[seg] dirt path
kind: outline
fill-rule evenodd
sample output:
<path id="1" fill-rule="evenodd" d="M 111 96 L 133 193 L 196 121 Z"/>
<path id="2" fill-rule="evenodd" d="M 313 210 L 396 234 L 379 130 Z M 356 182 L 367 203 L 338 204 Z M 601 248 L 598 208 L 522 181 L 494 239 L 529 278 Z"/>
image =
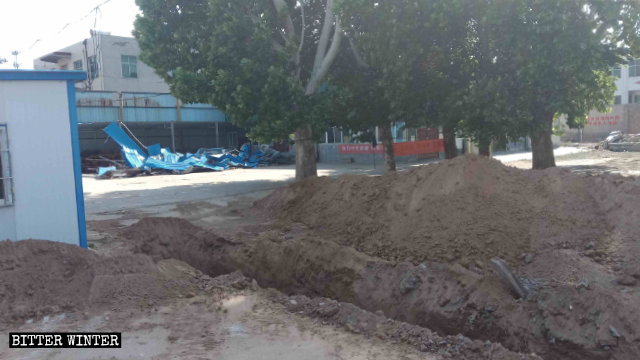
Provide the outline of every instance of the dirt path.
<path id="1" fill-rule="evenodd" d="M 268 300 L 263 292 L 244 290 L 229 293 L 219 305 L 206 296 L 198 296 L 188 299 L 178 300 L 171 304 L 144 311 L 109 311 L 89 317 L 75 314 L 64 314 L 38 319 L 34 322 L 12 329 L 12 331 L 123 331 L 123 349 L 95 350 L 16 350 L 7 348 L 8 341 L 0 341 L 0 358 L 5 359 L 119 359 L 199 359 L 246 360 L 260 359 L 269 360 L 337 360 L 341 359 L 370 360 L 402 359 L 409 360 L 437 360 L 438 356 L 425 354 L 409 346 L 400 344 L 393 345 L 375 338 L 368 338 L 337 329 L 310 318 L 293 316 L 282 306 Z"/>
<path id="2" fill-rule="evenodd" d="M 576 173 L 587 175 L 618 174 L 629 177 L 636 177 L 640 176 L 640 152 L 615 152 L 604 150 L 597 150 L 589 149 L 586 151 L 556 157 L 556 163 L 558 167 L 567 168 Z M 524 169 L 530 169 L 531 165 L 530 161 L 524 160 L 513 161 L 507 162 L 508 165 Z"/>

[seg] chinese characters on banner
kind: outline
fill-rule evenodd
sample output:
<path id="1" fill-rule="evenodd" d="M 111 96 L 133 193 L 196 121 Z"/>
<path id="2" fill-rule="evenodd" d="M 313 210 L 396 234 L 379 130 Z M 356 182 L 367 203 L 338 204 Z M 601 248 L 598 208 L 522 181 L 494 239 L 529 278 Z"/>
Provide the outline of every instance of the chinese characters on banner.
<path id="1" fill-rule="evenodd" d="M 383 154 L 383 147 L 380 143 L 374 150 L 371 144 L 341 144 L 338 148 L 338 154 L 369 154 L 373 153 L 378 154 Z"/>
<path id="2" fill-rule="evenodd" d="M 620 120 L 620 116 L 618 115 L 602 115 L 598 116 L 588 116 L 586 126 L 613 126 L 618 125 L 618 124 Z"/>
<path id="3" fill-rule="evenodd" d="M 444 140 L 440 139 L 433 140 L 426 140 L 410 142 L 394 143 L 394 152 L 396 156 L 401 156 L 418 155 L 442 152 L 444 151 Z M 338 147 L 338 154 L 383 154 L 383 147 L 380 143 L 375 149 L 369 144 L 340 144 Z"/>

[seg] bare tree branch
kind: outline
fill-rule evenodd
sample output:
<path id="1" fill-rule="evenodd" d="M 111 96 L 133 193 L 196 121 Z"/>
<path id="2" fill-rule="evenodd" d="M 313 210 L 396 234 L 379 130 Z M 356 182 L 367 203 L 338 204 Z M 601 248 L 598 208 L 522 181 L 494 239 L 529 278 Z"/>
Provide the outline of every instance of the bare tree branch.
<path id="1" fill-rule="evenodd" d="M 305 20 L 305 15 L 304 4 L 305 0 L 300 0 L 301 8 L 301 30 L 300 41 L 298 51 L 298 53 L 301 53 L 303 49 L 305 34 L 305 29 L 306 25 Z"/>
<path id="2" fill-rule="evenodd" d="M 305 0 L 300 0 L 301 12 L 301 31 L 300 40 L 297 53 L 295 56 L 294 60 L 296 67 L 296 78 L 301 82 L 301 65 L 300 60 L 301 62 L 301 56 L 304 44 L 305 30 L 306 25 L 305 20 Z"/>
<path id="3" fill-rule="evenodd" d="M 343 36 L 342 28 L 338 19 L 336 17 L 334 34 L 331 46 L 318 69 L 313 74 L 307 85 L 305 93 L 308 95 L 314 94 L 317 90 L 321 82 L 327 75 L 331 66 L 335 60 L 338 54 Z"/>
<path id="4" fill-rule="evenodd" d="M 327 0 L 326 6 L 324 23 L 322 28 L 320 37 L 316 51 L 312 73 L 316 73 L 322 64 L 326 54 L 330 36 L 334 21 L 333 6 L 334 0 Z"/>

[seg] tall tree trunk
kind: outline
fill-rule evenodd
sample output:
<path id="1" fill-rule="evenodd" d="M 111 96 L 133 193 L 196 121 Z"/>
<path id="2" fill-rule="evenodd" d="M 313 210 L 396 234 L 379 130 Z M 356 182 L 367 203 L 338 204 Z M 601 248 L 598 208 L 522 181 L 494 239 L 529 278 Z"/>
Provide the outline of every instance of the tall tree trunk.
<path id="1" fill-rule="evenodd" d="M 536 119 L 542 126 L 532 132 L 531 137 L 531 141 L 533 157 L 533 169 L 544 169 L 556 166 L 553 150 L 552 135 L 553 117 L 553 113 L 549 112 L 538 115 L 540 118 Z"/>
<path id="2" fill-rule="evenodd" d="M 453 128 L 447 127 L 443 127 L 443 132 L 445 152 L 445 159 L 451 159 L 457 157 L 458 153 L 457 149 L 455 131 Z"/>
<path id="3" fill-rule="evenodd" d="M 317 163 L 315 142 L 312 135 L 312 127 L 308 124 L 303 124 L 296 130 L 295 135 L 296 157 L 296 181 L 299 181 L 309 177 L 313 177 L 317 176 Z"/>
<path id="4" fill-rule="evenodd" d="M 380 132 L 380 136 L 383 147 L 384 164 L 384 168 L 385 172 L 391 172 L 396 171 L 396 164 L 394 151 L 393 144 L 393 137 L 391 131 L 391 123 L 386 123 L 379 126 Z"/>
<path id="5" fill-rule="evenodd" d="M 479 141 L 478 146 L 479 151 L 479 155 L 483 156 L 490 157 L 492 156 L 491 147 L 492 142 L 493 141 L 484 139 Z"/>

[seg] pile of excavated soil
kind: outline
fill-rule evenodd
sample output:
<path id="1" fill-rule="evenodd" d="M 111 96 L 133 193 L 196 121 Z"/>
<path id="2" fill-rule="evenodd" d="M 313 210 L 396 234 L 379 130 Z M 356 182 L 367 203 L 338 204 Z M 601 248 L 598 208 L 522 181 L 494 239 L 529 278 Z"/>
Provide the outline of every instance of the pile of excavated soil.
<path id="1" fill-rule="evenodd" d="M 276 192 L 256 204 L 259 209 L 280 209 L 275 222 L 277 227 L 286 231 L 293 223 L 302 223 L 318 235 L 376 257 L 396 262 L 407 261 L 418 263 L 428 260 L 460 263 L 466 266 L 498 256 L 514 263 L 525 253 L 533 253 L 546 249 L 586 248 L 605 248 L 614 242 L 626 243 L 640 238 L 639 214 L 640 187 L 617 177 L 585 177 L 560 169 L 529 171 L 508 167 L 495 160 L 474 156 L 465 156 L 434 165 L 424 166 L 410 171 L 376 177 L 349 175 L 333 178 L 325 177 L 308 179 Z"/>
<path id="2" fill-rule="evenodd" d="M 274 287 L 288 294 L 332 298 L 374 313 L 382 311 L 386 316 L 449 336 L 460 333 L 475 340 L 497 342 L 513 352 L 536 353 L 547 359 L 637 359 L 640 355 L 640 314 L 635 310 L 640 302 L 637 286 L 640 282 L 640 225 L 640 185 L 619 176 L 580 176 L 559 168 L 540 171 L 518 170 L 482 157 L 464 157 L 395 174 L 374 177 L 349 175 L 338 178 L 312 178 L 277 191 L 257 203 L 253 210 L 275 216 L 271 225 L 223 237 L 182 220 L 166 218 L 146 218 L 122 232 L 133 251 L 151 256 L 155 260 L 176 258 L 212 276 L 239 270 L 265 286 Z M 494 256 L 505 258 L 532 292 L 527 299 L 516 299 L 490 268 L 487 261 Z M 323 319 L 377 336 L 378 332 L 366 330 L 370 320 L 359 321 L 352 311 L 336 318 L 305 302 L 304 312 L 319 313 Z M 412 334 L 419 337 L 422 330 L 415 329 Z"/>
<path id="3" fill-rule="evenodd" d="M 261 286 L 272 287 L 290 294 L 322 295 L 357 305 L 343 304 L 324 298 L 311 303 L 305 296 L 290 299 L 278 293 L 277 299 L 293 312 L 306 314 L 355 332 L 391 341 L 408 343 L 425 352 L 440 353 L 456 358 L 475 359 L 534 359 L 538 357 L 515 353 L 496 343 L 492 343 L 488 335 L 480 341 L 474 341 L 464 336 L 440 336 L 425 328 L 454 328 L 461 323 L 466 323 L 470 312 L 456 304 L 442 312 L 429 310 L 430 303 L 442 302 L 443 298 L 454 300 L 462 296 L 469 298 L 469 291 L 459 284 L 471 280 L 450 276 L 446 266 L 434 264 L 432 269 L 424 273 L 425 279 L 415 281 L 433 282 L 411 292 L 399 286 L 404 278 L 418 279 L 413 265 L 395 266 L 388 263 L 378 264 L 377 260 L 350 248 L 316 238 L 306 237 L 301 233 L 285 238 L 271 231 L 255 234 L 239 233 L 237 239 L 223 238 L 211 231 L 202 229 L 180 218 L 144 218 L 121 233 L 134 252 L 146 254 L 158 261 L 169 258 L 181 260 L 211 276 L 215 276 L 237 270 L 257 280 Z M 383 310 L 388 316 L 415 324 L 401 323 L 363 310 L 374 311 Z M 457 327 L 455 334 L 464 333 L 463 327 Z M 416 317 L 416 302 L 422 307 Z M 437 290 L 443 285 L 451 290 Z"/>
<path id="4" fill-rule="evenodd" d="M 269 231 L 253 235 L 242 233 L 237 239 L 227 239 L 197 227 L 184 220 L 169 218 L 147 218 L 127 229 L 122 233 L 135 252 L 142 252 L 157 260 L 173 257 L 185 262 L 212 276 L 236 270 L 256 279 L 260 285 L 276 288 L 288 294 L 300 294 L 313 297 L 321 296 L 352 304 L 371 312 L 381 311 L 390 318 L 430 329 L 444 336 L 462 334 L 472 339 L 497 343 L 515 352 L 540 354 L 544 359 L 597 359 L 611 354 L 621 359 L 637 359 L 640 350 L 638 346 L 640 315 L 634 310 L 640 302 L 638 292 L 626 285 L 617 284 L 613 272 L 589 257 L 567 250 L 558 251 L 557 257 L 539 256 L 531 263 L 516 270 L 517 275 L 525 275 L 528 265 L 534 270 L 549 267 L 551 260 L 558 263 L 553 268 L 580 274 L 581 283 L 553 283 L 554 273 L 528 279 L 533 286 L 531 295 L 525 300 L 515 298 L 497 276 L 486 270 L 478 272 L 456 264 L 425 262 L 418 265 L 385 261 L 317 236 L 295 227 L 289 232 Z M 373 330 L 359 329 L 374 324 L 365 319 L 360 322 L 351 311 L 335 317 L 330 313 L 331 322 L 378 336 L 378 324 Z M 584 268 L 572 268 L 574 264 L 565 261 L 577 256 Z M 428 340 L 415 339 L 417 346 L 429 344 Z M 415 328 L 411 333 L 421 337 L 422 330 Z M 328 309 L 317 309 L 322 319 Z M 621 339 L 616 339 L 610 328 L 615 328 Z M 626 284 L 633 284 L 633 277 Z"/>
<path id="5" fill-rule="evenodd" d="M 8 324 L 18 321 L 63 312 L 83 311 L 89 309 L 96 309 L 102 305 L 120 308 L 127 307 L 146 307 L 153 306 L 164 300 L 197 291 L 202 285 L 196 272 L 186 264 L 175 261 L 166 261 L 155 264 L 150 257 L 142 254 L 113 257 L 104 257 L 76 246 L 40 240 L 27 240 L 18 242 L 0 241 L 0 324 Z"/>

